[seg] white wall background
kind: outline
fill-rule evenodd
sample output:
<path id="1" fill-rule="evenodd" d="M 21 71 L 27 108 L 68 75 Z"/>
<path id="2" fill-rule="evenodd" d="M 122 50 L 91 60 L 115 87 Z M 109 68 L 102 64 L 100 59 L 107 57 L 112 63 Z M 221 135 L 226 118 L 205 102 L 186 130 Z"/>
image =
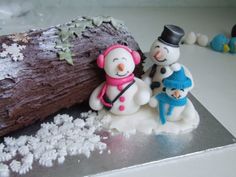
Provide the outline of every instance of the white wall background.
<path id="1" fill-rule="evenodd" d="M 236 7 L 236 0 L 0 0 L 0 6 L 3 4 L 19 3 L 21 4 L 26 2 L 41 6 L 90 6 L 111 7 Z"/>
<path id="2" fill-rule="evenodd" d="M 78 0 L 71 0 L 64 2 L 66 1 L 60 0 L 55 0 L 60 3 L 64 3 L 68 4 L 72 2 L 76 4 L 80 4 L 81 6 L 100 5 L 98 6 L 109 7 L 176 7 L 174 6 L 181 7 L 232 7 L 232 6 L 236 7 L 236 0 Z M 52 1 L 56 1 L 54 0 L 49 0 Z"/>

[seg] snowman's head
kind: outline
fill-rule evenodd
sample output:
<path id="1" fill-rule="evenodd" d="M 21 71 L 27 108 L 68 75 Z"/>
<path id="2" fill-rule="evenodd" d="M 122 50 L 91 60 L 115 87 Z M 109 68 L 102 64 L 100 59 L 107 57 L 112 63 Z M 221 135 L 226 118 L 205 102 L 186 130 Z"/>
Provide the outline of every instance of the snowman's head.
<path id="1" fill-rule="evenodd" d="M 189 88 L 182 89 L 170 88 L 166 88 L 166 93 L 170 98 L 178 100 L 178 99 L 182 99 L 182 98 L 186 97 L 189 91 Z"/>
<path id="2" fill-rule="evenodd" d="M 179 47 L 176 47 L 165 44 L 157 39 L 157 40 L 154 41 L 150 49 L 150 51 L 149 53 L 150 57 L 154 62 L 155 63 L 159 65 L 169 65 L 174 63 L 178 60 L 180 55 L 180 51 Z"/>
<path id="3" fill-rule="evenodd" d="M 139 53 L 135 51 L 133 51 L 127 47 L 122 45 L 120 45 L 116 44 L 118 45 L 114 45 L 105 50 L 106 51 L 102 54 L 100 54 L 97 60 L 97 63 L 99 67 L 104 69 L 107 75 L 113 78 L 123 78 L 129 76 L 134 71 L 135 67 L 136 64 L 140 63 L 141 58 L 140 57 Z"/>

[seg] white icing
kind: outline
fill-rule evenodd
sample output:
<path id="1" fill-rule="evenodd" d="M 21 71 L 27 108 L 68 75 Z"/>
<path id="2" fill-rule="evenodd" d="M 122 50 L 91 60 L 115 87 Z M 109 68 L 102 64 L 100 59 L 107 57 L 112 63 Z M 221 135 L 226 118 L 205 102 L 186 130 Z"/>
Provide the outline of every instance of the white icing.
<path id="1" fill-rule="evenodd" d="M 55 28 L 51 28 L 48 30 L 44 31 L 38 39 L 39 43 L 39 48 L 43 50 L 57 51 L 56 47 L 55 49 L 56 43 L 56 39 L 53 38 L 56 38 L 55 34 L 59 31 Z M 48 38 L 49 38 L 51 39 L 49 40 L 44 40 Z"/>
<path id="2" fill-rule="evenodd" d="M 21 72 L 21 67 L 19 67 L 19 63 L 15 62 L 12 62 L 12 58 L 11 60 L 10 56 L 5 57 L 7 58 L 1 59 L 0 57 L 0 65 L 1 69 L 0 76 L 0 80 L 2 80 L 8 78 L 16 78 L 19 72 L 20 70 Z"/>
<path id="3" fill-rule="evenodd" d="M 116 131 L 121 132 L 127 137 L 131 135 L 136 133 L 136 131 L 141 132 L 147 134 L 156 133 L 154 134 L 167 133 L 172 133 L 176 134 L 190 131 L 197 127 L 199 123 L 199 117 L 190 100 L 188 100 L 188 104 L 182 112 L 180 116 L 181 120 L 173 122 L 169 121 L 164 125 L 160 124 L 160 119 L 157 110 L 154 108 L 152 108 L 147 105 L 142 107 L 139 111 L 134 114 L 130 115 L 118 116 L 112 114 L 104 110 L 100 111 L 99 114 L 103 117 L 102 121 L 104 125 L 105 128 L 110 129 L 116 132 Z"/>
<path id="4" fill-rule="evenodd" d="M 20 61 L 24 59 L 23 53 L 21 53 L 21 50 L 25 48 L 26 46 L 24 45 L 20 45 L 16 43 L 14 43 L 8 46 L 7 44 L 3 43 L 2 46 L 3 50 L 0 54 L 0 57 L 5 58 L 9 56 L 10 56 L 13 61 Z"/>

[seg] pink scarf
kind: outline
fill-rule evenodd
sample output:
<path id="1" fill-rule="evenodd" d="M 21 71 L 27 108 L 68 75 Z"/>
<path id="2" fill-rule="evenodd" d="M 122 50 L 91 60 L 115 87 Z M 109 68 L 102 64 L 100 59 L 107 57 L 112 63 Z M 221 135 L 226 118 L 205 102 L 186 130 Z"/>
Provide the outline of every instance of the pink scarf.
<path id="1" fill-rule="evenodd" d="M 107 75 L 106 76 L 106 81 L 103 86 L 98 96 L 98 97 L 102 103 L 104 105 L 110 107 L 112 107 L 112 105 L 108 103 L 105 102 L 103 98 L 104 94 L 105 95 L 107 88 L 108 85 L 117 86 L 117 87 L 122 86 L 122 85 L 130 82 L 134 80 L 134 75 L 133 73 L 128 76 L 127 77 L 118 79 L 119 78 L 113 78 Z"/>

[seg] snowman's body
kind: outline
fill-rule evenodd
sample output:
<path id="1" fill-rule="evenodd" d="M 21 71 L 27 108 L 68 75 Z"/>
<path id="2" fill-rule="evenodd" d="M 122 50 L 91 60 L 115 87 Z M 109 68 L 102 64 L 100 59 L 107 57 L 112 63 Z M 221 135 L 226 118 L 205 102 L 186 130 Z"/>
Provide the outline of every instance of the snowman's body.
<path id="1" fill-rule="evenodd" d="M 171 65 L 154 65 L 148 69 L 145 73 L 142 78 L 148 85 L 152 85 L 150 84 L 155 83 L 159 84 L 159 88 L 157 85 L 152 91 L 153 91 L 153 95 L 155 95 L 159 93 L 164 91 L 163 80 L 164 79 L 168 77 L 173 74 L 174 71 Z M 194 83 L 193 80 L 192 75 L 188 69 L 183 65 L 178 63 L 179 66 L 184 68 L 187 77 L 188 76 L 192 81 L 192 85 L 190 89 L 190 90 L 194 87 Z M 151 78 L 150 75 L 150 74 L 153 69 L 154 66 L 155 68 L 155 72 Z"/>
<path id="2" fill-rule="evenodd" d="M 128 115 L 137 112 L 141 106 L 149 102 L 151 94 L 150 88 L 140 79 L 134 77 L 133 72 L 136 64 L 140 63 L 140 57 L 138 53 L 129 49 L 125 46 L 115 45 L 108 48 L 104 53 L 100 55 L 97 61 L 100 68 L 104 68 L 106 75 L 106 81 L 96 88 L 93 92 L 90 97 L 89 104 L 92 109 L 96 110 L 100 110 L 108 105 L 110 112 L 117 115 Z M 118 99 L 114 101 L 117 96 Z"/>
<path id="3" fill-rule="evenodd" d="M 181 115 L 185 109 L 186 106 L 177 106 L 179 107 L 175 107 L 171 115 L 166 115 L 167 121 L 177 121 L 181 119 L 182 118 Z M 165 105 L 165 112 L 167 112 L 169 107 L 168 105 Z"/>
<path id="4" fill-rule="evenodd" d="M 165 106 L 165 110 L 166 116 L 167 121 L 173 122 L 183 120 L 190 120 L 194 118 L 195 118 L 196 114 L 196 111 L 192 103 L 188 98 L 187 101 L 186 105 L 182 106 L 176 106 L 173 110 L 172 114 L 171 115 L 167 115 L 168 109 L 169 109 L 169 105 L 166 104 Z"/>
<path id="5" fill-rule="evenodd" d="M 130 86 L 113 104 L 112 108 L 109 111 L 114 114 L 119 115 L 128 115 L 134 113 L 138 111 L 141 105 L 146 103 L 146 99 L 142 100 L 139 98 L 142 97 L 140 90 L 140 89 L 144 89 L 148 90 L 146 85 L 138 78 L 134 78 L 135 82 L 135 83 Z M 97 96 L 98 96 L 100 91 L 105 83 L 105 82 L 95 89 L 90 98 L 90 106 L 94 108 L 96 107 L 96 110 L 99 110 L 103 108 L 103 107 L 102 103 L 98 100 Z M 107 86 L 106 95 L 110 100 L 114 100 L 114 99 L 121 91 L 123 89 L 128 86 L 127 85 L 131 82 L 124 84 L 121 86 L 115 86 L 109 85 Z"/>

